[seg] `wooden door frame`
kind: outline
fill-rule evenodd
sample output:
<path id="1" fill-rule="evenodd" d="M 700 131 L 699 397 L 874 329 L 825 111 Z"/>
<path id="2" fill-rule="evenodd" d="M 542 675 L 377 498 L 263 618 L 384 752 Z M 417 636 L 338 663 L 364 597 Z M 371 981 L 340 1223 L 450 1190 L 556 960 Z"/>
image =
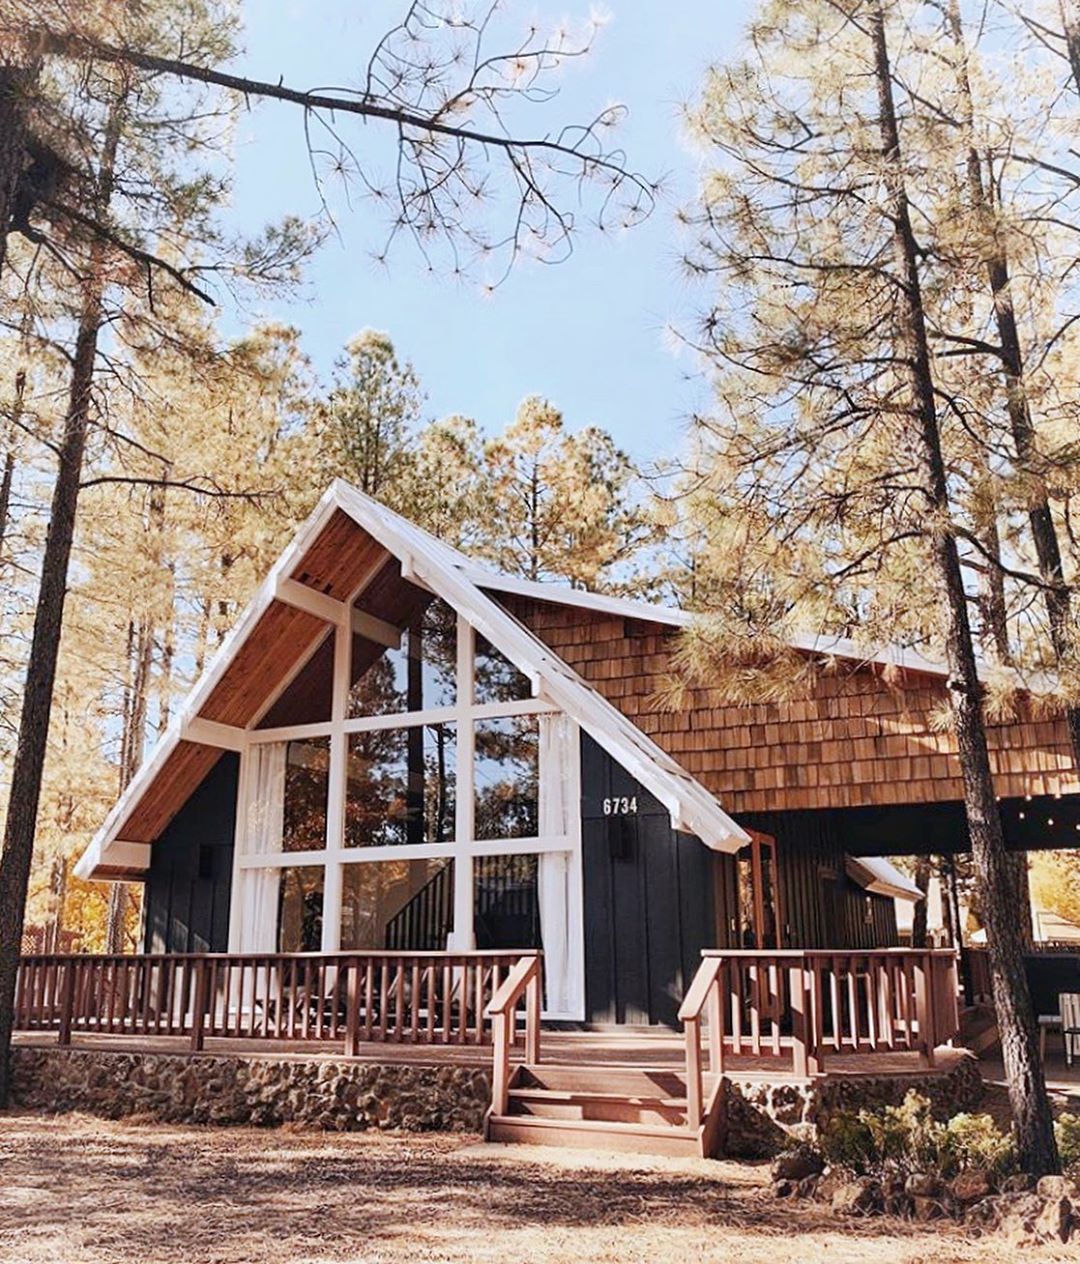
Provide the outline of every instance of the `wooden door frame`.
<path id="1" fill-rule="evenodd" d="M 772 852 L 772 891 L 776 933 L 776 949 L 783 948 L 784 924 L 779 872 L 778 849 L 775 837 L 748 827 L 744 827 L 751 841 L 736 853 L 736 898 L 738 898 L 738 861 L 740 853 L 749 846 L 750 850 L 754 921 L 754 933 L 757 947 L 761 949 L 765 920 L 762 881 L 762 849 L 767 846 Z"/>

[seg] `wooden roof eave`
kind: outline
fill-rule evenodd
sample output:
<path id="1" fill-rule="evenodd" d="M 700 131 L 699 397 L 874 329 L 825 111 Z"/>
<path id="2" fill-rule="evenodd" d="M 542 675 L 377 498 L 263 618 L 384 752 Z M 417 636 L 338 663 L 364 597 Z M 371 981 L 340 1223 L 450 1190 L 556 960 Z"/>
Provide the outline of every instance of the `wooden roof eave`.
<path id="1" fill-rule="evenodd" d="M 200 718 L 199 713 L 223 677 L 238 650 L 280 592 L 287 592 L 291 574 L 338 507 L 335 485 L 331 485 L 269 572 L 234 625 L 226 635 L 198 681 L 141 767 L 111 810 L 74 867 L 75 875 L 83 879 L 105 876 L 107 870 L 131 867 L 114 863 L 115 844 L 124 843 L 123 828 L 138 804 L 151 791 L 155 781 L 182 740 L 188 740 L 225 749 L 237 749 L 237 733 L 229 727 Z M 144 861 L 149 864 L 148 846 Z"/>

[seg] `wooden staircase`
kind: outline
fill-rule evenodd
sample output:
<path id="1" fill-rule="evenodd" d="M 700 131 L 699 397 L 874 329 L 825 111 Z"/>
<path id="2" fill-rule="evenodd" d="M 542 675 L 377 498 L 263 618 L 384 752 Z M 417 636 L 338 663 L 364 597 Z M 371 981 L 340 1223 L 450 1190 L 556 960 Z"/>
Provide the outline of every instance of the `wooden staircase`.
<path id="1" fill-rule="evenodd" d="M 722 1129 L 722 1103 L 718 1081 L 706 1076 L 708 1107 L 704 1121 L 693 1127 L 688 1121 L 689 1108 L 685 1075 L 680 1071 L 656 1068 L 573 1065 L 519 1065 L 510 1074 L 505 1113 L 488 1112 L 485 1134 L 488 1141 L 636 1152 L 679 1157 L 711 1157 L 716 1151 Z"/>
<path id="2" fill-rule="evenodd" d="M 493 1040 L 492 1105 L 485 1118 L 486 1141 L 639 1152 L 666 1156 L 714 1157 L 723 1145 L 726 1123 L 726 1080 L 718 1073 L 703 1074 L 700 1025 L 703 1008 L 715 995 L 716 964 L 701 969 L 680 1009 L 686 1044 L 686 1068 L 596 1065 L 563 1065 L 541 1062 L 541 964 L 539 955 L 520 958 L 493 996 L 486 1011 L 492 1022 Z M 518 1036 L 518 1009 L 524 1004 L 524 1059 L 513 1065 L 510 1055 Z M 720 1058 L 712 1056 L 712 1068 L 720 1067 Z"/>

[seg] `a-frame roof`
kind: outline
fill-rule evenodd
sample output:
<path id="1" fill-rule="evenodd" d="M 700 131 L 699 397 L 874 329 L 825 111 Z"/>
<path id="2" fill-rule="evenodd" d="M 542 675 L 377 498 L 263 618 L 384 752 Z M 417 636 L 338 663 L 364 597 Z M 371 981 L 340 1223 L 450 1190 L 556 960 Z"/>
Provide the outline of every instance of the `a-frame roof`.
<path id="1" fill-rule="evenodd" d="M 400 563 L 402 576 L 441 597 L 531 679 L 535 691 L 571 717 L 669 810 L 674 828 L 695 835 L 713 849 L 732 852 L 749 838 L 706 789 L 486 592 L 507 585 L 464 555 L 341 480 L 335 480 L 271 570 L 149 757 L 111 812 L 75 867 L 79 877 L 130 878 L 141 876 L 149 865 L 150 846 L 226 749 L 243 749 L 244 730 L 256 724 L 272 697 L 324 641 L 343 602 L 350 603 L 393 557 Z M 627 616 L 663 619 L 663 609 L 625 601 Z"/>

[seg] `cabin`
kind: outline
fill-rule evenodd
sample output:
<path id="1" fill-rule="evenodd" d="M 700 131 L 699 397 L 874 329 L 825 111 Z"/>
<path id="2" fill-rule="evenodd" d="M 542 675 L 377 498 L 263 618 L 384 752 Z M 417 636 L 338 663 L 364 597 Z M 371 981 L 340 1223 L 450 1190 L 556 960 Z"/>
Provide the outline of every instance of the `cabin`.
<path id="1" fill-rule="evenodd" d="M 546 1017 L 574 1022 L 671 1024 L 703 949 L 869 949 L 897 945 L 895 898 L 917 900 L 921 892 L 882 856 L 965 848 L 959 772 L 950 738 L 932 722 L 945 690 L 941 669 L 910 654 L 870 658 L 841 643 L 805 648 L 835 660 L 807 700 L 743 706 L 698 688 L 684 711 L 655 706 L 685 612 L 493 574 L 344 483 L 336 483 L 285 553 L 166 735 L 77 865 L 80 877 L 145 882 L 145 948 L 153 953 L 543 949 Z M 992 727 L 993 757 L 1010 836 L 1019 847 L 1077 785 L 1065 734 L 1054 720 L 1033 720 Z M 1059 812 L 1062 838 L 1078 823 Z"/>
<path id="2" fill-rule="evenodd" d="M 908 651 L 867 652 L 848 642 L 807 640 L 794 648 L 828 663 L 802 698 L 743 706 L 703 686 L 677 711 L 656 705 L 679 633 L 693 616 L 683 611 L 496 574 L 339 480 L 295 536 L 77 865 L 80 878 L 145 884 L 145 964 L 113 961 L 107 1020 L 79 961 L 41 1025 L 111 1027 L 117 990 L 137 1012 L 128 1025 L 209 1036 L 282 1031 L 284 979 L 304 990 L 303 1035 L 329 1030 L 352 1048 L 367 1039 L 503 1041 L 496 1053 L 495 1118 L 505 1117 L 518 1002 L 527 1009 L 526 1061 L 539 1061 L 539 1029 L 684 1031 L 691 1125 L 708 1129 L 700 1041 L 708 1031 L 714 1073 L 742 1054 L 790 1058 L 791 1074 L 811 1077 L 846 1055 L 911 1050 L 925 1067 L 957 1031 L 955 953 L 898 949 L 896 906 L 923 896 L 886 857 L 967 848 L 959 769 L 952 737 L 935 722 L 946 689 L 943 668 Z M 1080 829 L 1079 788 L 1063 724 L 1033 713 L 991 726 L 992 763 L 1010 847 L 1066 846 Z M 23 983 L 25 1025 L 33 1026 L 35 985 Z M 211 961 L 210 976 L 192 974 L 194 957 Z"/>

